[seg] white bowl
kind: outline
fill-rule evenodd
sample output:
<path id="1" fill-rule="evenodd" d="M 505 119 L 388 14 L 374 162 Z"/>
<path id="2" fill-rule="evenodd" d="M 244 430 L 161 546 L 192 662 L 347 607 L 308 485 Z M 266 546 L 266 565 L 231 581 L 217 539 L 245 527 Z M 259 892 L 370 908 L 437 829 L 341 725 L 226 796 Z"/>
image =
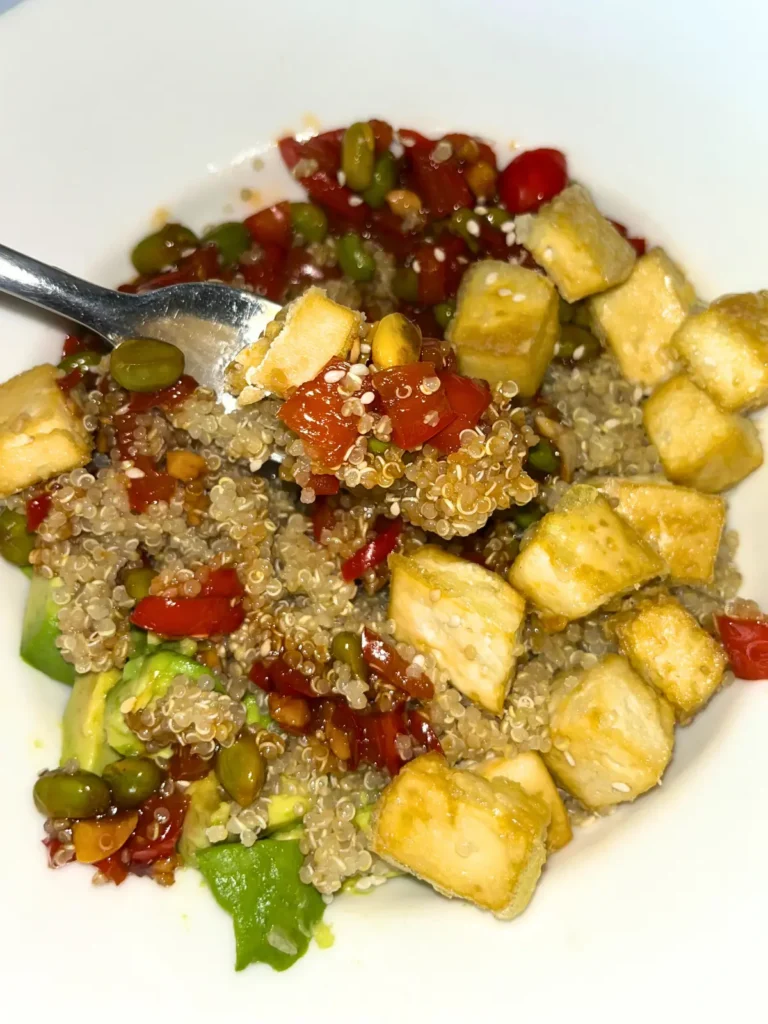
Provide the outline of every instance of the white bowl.
<path id="1" fill-rule="evenodd" d="M 239 190 L 246 184 L 271 199 L 278 180 L 254 174 L 251 158 L 282 133 L 374 115 L 425 129 L 465 129 L 509 143 L 557 145 L 567 151 L 573 173 L 593 188 L 606 211 L 665 246 L 685 264 L 703 296 L 767 285 L 765 170 L 768 160 L 764 113 L 768 71 L 762 48 L 768 27 L 768 8 L 746 0 L 718 3 L 539 0 L 535 3 L 387 0 L 378 4 L 177 0 L 27 0 L 0 18 L 0 241 L 112 285 L 128 274 L 126 252 L 160 206 L 199 225 L 243 204 Z M 744 1013 L 763 1005 L 763 922 L 767 919 L 765 779 L 768 775 L 768 687 L 737 682 L 679 737 L 675 760 L 661 789 L 588 831 L 550 862 L 531 908 L 515 923 L 505 924 L 402 879 L 369 897 L 338 899 L 327 915 L 337 940 L 330 952 L 315 949 L 287 976 L 257 966 L 235 976 L 230 922 L 189 871 L 168 891 L 136 879 L 97 891 L 86 870 L 47 871 L 30 792 L 35 772 L 56 762 L 65 689 L 24 666 L 16 655 L 26 582 L 4 564 L 0 568 L 0 714 L 5 722 L 0 855 L 0 994 L 4 1019 L 20 1019 L 32 997 L 40 1011 L 61 1021 L 202 1020 L 216 1013 L 294 1019 L 473 1020 L 500 1014 L 517 1020 L 626 1021 Z M 744 593 L 768 604 L 763 524 L 768 472 L 763 470 L 735 493 L 730 523 L 741 530 Z M 62 331 L 0 300 L 0 378 L 57 355 Z"/>

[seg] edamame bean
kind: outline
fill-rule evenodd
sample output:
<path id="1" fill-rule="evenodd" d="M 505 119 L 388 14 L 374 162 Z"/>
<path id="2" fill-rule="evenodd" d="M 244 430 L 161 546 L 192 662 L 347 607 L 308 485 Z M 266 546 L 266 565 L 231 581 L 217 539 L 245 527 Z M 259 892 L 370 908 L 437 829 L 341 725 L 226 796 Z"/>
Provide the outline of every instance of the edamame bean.
<path id="1" fill-rule="evenodd" d="M 96 351 L 87 350 L 64 357 L 58 365 L 58 368 L 68 373 L 75 369 L 86 370 L 90 369 L 99 364 L 103 358 L 103 354 Z"/>
<path id="2" fill-rule="evenodd" d="M 242 223 L 238 221 L 224 222 L 208 230 L 203 236 L 202 241 L 215 244 L 218 248 L 222 263 L 227 266 L 235 265 L 242 254 L 251 248 L 252 240 L 248 231 Z"/>
<path id="3" fill-rule="evenodd" d="M 464 240 L 471 252 L 476 253 L 479 248 L 477 239 L 480 232 L 479 218 L 470 208 L 463 208 L 455 211 L 451 216 L 449 226 L 451 232 Z"/>
<path id="4" fill-rule="evenodd" d="M 127 570 L 124 574 L 123 584 L 129 596 L 136 601 L 140 600 L 149 595 L 151 582 L 157 574 L 153 569 L 146 567 L 136 567 Z"/>
<path id="5" fill-rule="evenodd" d="M 114 804 L 121 810 L 129 810 L 137 807 L 159 789 L 165 777 L 165 773 L 152 759 L 143 757 L 127 757 L 106 765 L 103 774 L 103 779 L 109 786 Z"/>
<path id="6" fill-rule="evenodd" d="M 342 139 L 341 166 L 347 186 L 356 191 L 360 192 L 368 188 L 373 178 L 375 147 L 375 140 L 372 128 L 368 122 L 356 122 L 347 128 Z"/>
<path id="7" fill-rule="evenodd" d="M 371 208 L 378 209 L 385 205 L 387 193 L 395 189 L 397 182 L 397 161 L 391 152 L 387 151 L 379 156 L 374 165 L 371 183 L 363 193 L 363 199 Z"/>
<path id="8" fill-rule="evenodd" d="M 348 665 L 356 677 L 364 680 L 368 679 L 368 667 L 363 657 L 362 650 L 362 640 L 360 635 L 349 631 L 342 631 L 333 638 L 331 648 L 331 653 L 334 658 Z"/>
<path id="9" fill-rule="evenodd" d="M 440 328 L 445 331 L 447 327 L 454 315 L 455 311 L 455 303 L 451 301 L 444 301 L 433 306 L 433 313 Z"/>
<path id="10" fill-rule="evenodd" d="M 418 302 L 419 288 L 419 281 L 417 273 L 412 268 L 398 268 L 393 275 L 392 284 L 392 289 L 395 296 L 402 301 L 413 303 Z"/>
<path id="11" fill-rule="evenodd" d="M 518 527 L 522 530 L 526 529 L 542 518 L 546 511 L 538 504 L 534 502 L 529 503 L 514 510 L 513 515 L 513 520 Z"/>
<path id="12" fill-rule="evenodd" d="M 571 361 L 579 363 L 589 361 L 597 357 L 601 351 L 601 345 L 597 338 L 589 331 L 582 327 L 570 323 L 562 324 L 557 351 L 557 359 L 564 361 Z"/>
<path id="13" fill-rule="evenodd" d="M 80 770 L 71 773 L 59 770 L 46 773 L 38 778 L 33 789 L 35 804 L 41 812 L 52 818 L 90 818 L 107 810 L 111 802 L 110 788 L 103 779 L 91 772 Z"/>
<path id="14" fill-rule="evenodd" d="M 383 454 L 391 447 L 391 443 L 374 437 L 369 437 L 367 440 L 367 446 L 369 451 L 374 454 Z"/>
<path id="15" fill-rule="evenodd" d="M 297 202 L 290 205 L 291 224 L 294 231 L 300 234 L 309 243 L 321 242 L 325 239 L 328 229 L 328 220 L 325 211 L 313 203 Z"/>
<path id="16" fill-rule="evenodd" d="M 263 786 L 266 774 L 266 767 L 264 759 L 259 750 L 254 736 L 245 732 L 229 747 L 221 748 L 216 756 L 215 765 L 216 776 L 228 795 L 242 807 L 247 807 L 257 798 Z"/>
<path id="17" fill-rule="evenodd" d="M 339 239 L 337 246 L 337 253 L 339 264 L 344 274 L 356 282 L 366 282 L 371 280 L 375 271 L 375 263 L 372 255 L 366 250 L 362 239 L 358 234 L 350 232 Z"/>
<path id="18" fill-rule="evenodd" d="M 178 223 L 168 223 L 158 231 L 147 236 L 134 247 L 131 256 L 132 263 L 139 274 L 155 274 L 176 263 L 186 250 L 197 245 L 197 237 L 191 230 Z"/>
<path id="19" fill-rule="evenodd" d="M 560 460 L 556 450 L 552 444 L 544 439 L 537 443 L 534 447 L 529 450 L 527 460 L 527 468 L 534 470 L 537 474 L 548 475 L 554 474 L 558 471 L 560 464 Z"/>
<path id="20" fill-rule="evenodd" d="M 184 355 L 180 349 L 170 343 L 148 338 L 132 338 L 124 341 L 113 351 L 110 360 L 110 372 L 115 381 L 126 390 L 137 392 L 151 392 L 160 390 L 173 384 L 184 372 Z"/>

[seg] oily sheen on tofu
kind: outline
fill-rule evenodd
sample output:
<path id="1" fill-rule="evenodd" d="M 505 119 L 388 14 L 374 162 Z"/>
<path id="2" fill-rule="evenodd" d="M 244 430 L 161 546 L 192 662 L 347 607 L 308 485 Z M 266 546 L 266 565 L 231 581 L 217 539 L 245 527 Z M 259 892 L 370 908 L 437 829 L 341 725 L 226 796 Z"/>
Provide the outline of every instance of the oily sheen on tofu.
<path id="1" fill-rule="evenodd" d="M 375 853 L 393 865 L 424 880 L 446 896 L 464 898 L 506 920 L 521 913 L 529 903 L 546 858 L 545 841 L 550 818 L 549 807 L 538 798 L 527 795 L 519 785 L 504 778 L 488 780 L 470 771 L 450 768 L 442 756 L 433 752 L 407 763 L 385 789 L 379 801 L 373 824 L 371 847 Z"/>
<path id="2" fill-rule="evenodd" d="M 0 385 L 0 498 L 6 497 L 31 485 L 86 464 L 91 457 L 92 440 L 73 401 L 57 385 L 60 374 L 55 366 L 44 364 L 23 372 Z"/>
<path id="3" fill-rule="evenodd" d="M 463 694 L 493 714 L 501 714 L 515 668 L 521 627 L 524 619 L 525 600 L 495 572 L 451 554 L 434 545 L 424 545 L 408 556 L 390 555 L 391 578 L 389 616 L 394 623 L 397 638 L 433 655 L 441 669 L 447 672 L 453 685 Z"/>
<path id="4" fill-rule="evenodd" d="M 462 278 L 456 309 L 446 335 L 454 347 L 460 372 L 468 376 L 482 378 L 493 383 L 510 380 L 517 384 L 521 395 L 528 396 L 536 393 L 553 356 L 559 333 L 558 296 L 552 283 L 537 272 L 503 261 L 483 260 L 469 267 Z"/>
<path id="5" fill-rule="evenodd" d="M 607 499 L 594 487 L 578 485 L 571 488 L 553 511 L 547 514 L 534 528 L 509 572 L 509 582 L 544 612 L 573 620 L 588 614 L 610 599 L 663 573 L 665 569 L 662 559 L 613 509 Z"/>
<path id="6" fill-rule="evenodd" d="M 671 759 L 674 741 L 674 713 L 670 705 L 638 676 L 625 658 L 610 653 L 593 667 L 575 675 L 564 675 L 555 684 L 550 700 L 551 749 L 543 755 L 547 765 L 562 785 L 590 809 L 598 811 L 612 805 L 632 800 L 657 784 Z"/>
<path id="7" fill-rule="evenodd" d="M 597 209 L 588 191 L 582 185 L 574 184 L 564 190 L 550 202 L 543 205 L 537 213 L 520 215 L 515 220 L 516 237 L 532 254 L 536 261 L 553 281 L 566 301 L 574 302 L 622 283 L 629 276 L 636 259 L 635 250 Z"/>

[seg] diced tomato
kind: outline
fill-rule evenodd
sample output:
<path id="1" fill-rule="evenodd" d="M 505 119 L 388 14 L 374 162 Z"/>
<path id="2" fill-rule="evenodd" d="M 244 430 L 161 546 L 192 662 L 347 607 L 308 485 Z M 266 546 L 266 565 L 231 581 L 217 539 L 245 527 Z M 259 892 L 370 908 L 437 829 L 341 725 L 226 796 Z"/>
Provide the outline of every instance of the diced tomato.
<path id="1" fill-rule="evenodd" d="M 236 570 L 231 567 L 224 567 L 212 571 L 202 585 L 200 595 L 205 597 L 212 596 L 228 598 L 237 597 L 244 595 L 244 589 Z"/>
<path id="2" fill-rule="evenodd" d="M 129 618 L 134 625 L 172 638 L 205 638 L 216 635 L 228 635 L 236 631 L 243 622 L 244 611 L 240 603 L 224 597 L 200 597 L 177 599 L 151 595 L 140 599 Z"/>
<path id="3" fill-rule="evenodd" d="M 128 877 L 129 870 L 121 856 L 121 851 L 119 851 L 98 862 L 93 865 L 105 879 L 118 886 Z"/>
<path id="4" fill-rule="evenodd" d="M 456 416 L 451 409 L 442 386 L 437 391 L 426 393 L 423 387 L 425 381 L 436 376 L 434 363 L 419 362 L 380 371 L 373 375 L 373 384 L 380 396 L 392 421 L 392 438 L 395 444 L 408 451 L 417 448 L 443 429 Z"/>
<path id="5" fill-rule="evenodd" d="M 403 528 L 403 523 L 401 519 L 388 520 L 383 516 L 379 516 L 374 526 L 375 535 L 356 552 L 344 561 L 341 568 L 341 572 L 343 579 L 349 582 L 361 578 L 367 570 L 374 568 L 385 561 L 388 556 L 396 547 Z"/>
<path id="6" fill-rule="evenodd" d="M 220 266 L 218 248 L 213 244 L 205 244 L 179 260 L 175 268 L 156 275 L 152 275 L 139 278 L 133 287 L 135 291 L 144 292 L 178 284 L 198 282 L 220 277 L 222 272 Z"/>
<path id="7" fill-rule="evenodd" d="M 135 413 L 144 413 L 154 408 L 158 408 L 168 411 L 178 406 L 196 390 L 198 386 L 197 382 L 192 376 L 184 374 L 173 384 L 159 391 L 142 393 L 136 392 L 131 395 L 129 406 L 129 411 Z"/>
<path id="8" fill-rule="evenodd" d="M 383 248 L 402 262 L 411 257 L 420 243 L 417 229 L 405 232 L 403 219 L 399 217 L 386 207 L 369 212 L 366 228 L 366 233 Z"/>
<path id="9" fill-rule="evenodd" d="M 35 533 L 49 513 L 52 501 L 52 495 L 48 492 L 43 492 L 30 498 L 26 504 L 26 522 L 27 530 L 31 533 Z"/>
<path id="10" fill-rule="evenodd" d="M 66 395 L 84 379 L 84 372 L 79 368 L 76 367 L 56 381 L 58 388 Z"/>
<path id="11" fill-rule="evenodd" d="M 320 699 L 319 695 L 313 690 L 309 679 L 297 669 L 292 668 L 283 658 L 279 657 L 263 661 L 254 662 L 249 672 L 249 679 L 261 689 L 268 693 L 277 693 L 287 697 L 298 696 L 314 700 Z"/>
<path id="12" fill-rule="evenodd" d="M 90 336 L 68 335 L 64 340 L 62 352 L 62 358 L 89 350 L 93 346 L 90 342 Z"/>
<path id="13" fill-rule="evenodd" d="M 286 250 L 291 247 L 292 238 L 290 202 L 284 201 L 261 210 L 245 219 L 243 223 L 256 243 L 262 245 L 274 245 Z"/>
<path id="14" fill-rule="evenodd" d="M 507 245 L 505 233 L 496 228 L 488 221 L 483 218 L 479 218 L 478 222 L 480 230 L 480 234 L 478 240 L 479 245 L 484 254 L 500 260 L 507 260 L 511 248 Z"/>
<path id="15" fill-rule="evenodd" d="M 419 745 L 430 751 L 443 752 L 440 742 L 427 716 L 418 710 L 413 709 L 407 712 L 407 723 L 409 732 Z"/>
<path id="16" fill-rule="evenodd" d="M 282 158 L 288 169 L 292 170 L 300 160 L 304 159 L 317 161 L 318 169 L 334 176 L 341 165 L 341 144 L 345 129 L 337 129 L 312 137 L 304 142 L 300 142 L 294 138 L 289 137 L 280 140 L 278 145 Z"/>
<path id="17" fill-rule="evenodd" d="M 369 209 L 365 203 L 359 203 L 359 197 L 350 189 L 339 184 L 336 178 L 322 171 L 318 171 L 308 177 L 301 179 L 301 183 L 308 193 L 310 197 L 346 222 L 356 227 L 362 228 L 369 214 Z"/>
<path id="18" fill-rule="evenodd" d="M 278 302 L 282 301 L 287 281 L 286 262 L 286 254 L 284 249 L 272 243 L 262 243 L 263 252 L 260 258 L 255 262 L 244 263 L 240 265 L 239 270 L 247 284 L 251 287 L 256 294 L 265 297 L 271 301 Z"/>
<path id="19" fill-rule="evenodd" d="M 156 792 L 139 807 L 139 821 L 135 830 L 125 847 L 131 864 L 145 865 L 173 855 L 181 831 L 189 800 L 176 789 L 169 797 Z M 156 817 L 156 811 L 162 809 L 167 812 L 166 821 L 159 822 Z"/>
<path id="20" fill-rule="evenodd" d="M 274 689 L 268 673 L 267 668 L 264 662 L 255 661 L 252 665 L 249 671 L 249 679 L 262 690 L 268 693 Z"/>
<path id="21" fill-rule="evenodd" d="M 716 624 L 734 674 L 741 679 L 750 680 L 768 679 L 768 623 L 757 620 L 742 619 L 726 615 L 716 616 Z"/>
<path id="22" fill-rule="evenodd" d="M 206 776 L 211 771 L 211 759 L 206 759 L 195 753 L 187 745 L 179 745 L 174 747 L 173 753 L 169 763 L 168 769 L 170 777 L 176 781 L 196 781 Z"/>
<path id="23" fill-rule="evenodd" d="M 362 636 L 362 656 L 371 669 L 377 672 L 388 682 L 406 692 L 409 696 L 423 700 L 431 699 L 434 695 L 434 686 L 425 674 L 408 675 L 408 664 L 398 653 L 396 649 L 371 630 L 365 627 Z"/>
<path id="24" fill-rule="evenodd" d="M 329 496 L 338 493 L 340 489 L 340 483 L 337 477 L 329 474 L 310 474 L 310 479 L 307 486 L 313 490 L 317 496 Z"/>
<path id="25" fill-rule="evenodd" d="M 170 502 L 175 492 L 177 481 L 168 474 L 157 470 L 151 458 L 146 456 L 138 456 L 133 459 L 135 467 L 143 472 L 144 476 L 137 478 L 127 478 L 127 486 L 130 510 L 136 514 L 142 514 L 152 503 L 160 501 Z"/>
<path id="26" fill-rule="evenodd" d="M 368 121 L 373 133 L 377 155 L 387 150 L 392 142 L 394 133 L 392 127 L 388 122 L 375 118 Z"/>
<path id="27" fill-rule="evenodd" d="M 457 451 L 461 447 L 460 436 L 463 430 L 474 428 L 491 402 L 491 391 L 487 382 L 468 378 L 454 373 L 443 372 L 439 374 L 449 405 L 456 414 L 456 418 L 429 442 L 446 454 Z"/>
<path id="28" fill-rule="evenodd" d="M 314 379 L 299 386 L 291 397 L 284 402 L 278 414 L 279 419 L 301 437 L 313 462 L 326 469 L 333 469 L 341 464 L 347 451 L 358 438 L 357 424 L 354 418 L 341 416 L 341 410 L 346 399 L 339 391 L 339 381 L 326 381 L 329 372 L 349 369 L 349 363 L 336 359 L 330 361 Z"/>
<path id="29" fill-rule="evenodd" d="M 448 217 L 454 210 L 474 206 L 474 198 L 457 161 L 453 157 L 440 163 L 435 163 L 428 152 L 414 147 L 410 153 L 411 165 L 417 192 L 420 196 L 426 210 L 435 218 Z"/>
<path id="30" fill-rule="evenodd" d="M 566 160 L 564 153 L 547 147 L 524 152 L 514 158 L 501 174 L 498 180 L 498 190 L 502 201 L 511 214 L 517 214 L 536 211 L 544 203 L 550 200 L 564 189 L 569 181 Z"/>
<path id="31" fill-rule="evenodd" d="M 399 708 L 388 712 L 378 713 L 370 716 L 366 724 L 370 731 L 369 750 L 369 757 L 372 762 L 379 767 L 384 768 L 393 776 L 397 774 L 402 766 L 403 762 L 398 749 L 397 740 L 398 736 L 405 734 L 406 730 L 403 712 Z"/>
<path id="32" fill-rule="evenodd" d="M 314 540 L 318 543 L 322 542 L 323 531 L 331 529 L 335 521 L 334 506 L 322 498 L 317 501 L 314 504 L 311 516 Z"/>
<path id="33" fill-rule="evenodd" d="M 418 273 L 418 298 L 420 303 L 431 306 L 443 301 L 447 298 L 448 294 L 446 282 L 446 275 L 447 267 L 445 258 L 439 260 L 435 253 L 436 246 L 430 243 L 423 243 L 414 250 L 413 269 Z"/>
<path id="34" fill-rule="evenodd" d="M 407 153 L 413 153 L 421 151 L 431 151 L 434 147 L 435 143 L 424 135 L 414 130 L 404 128 L 400 128 L 398 133 Z"/>

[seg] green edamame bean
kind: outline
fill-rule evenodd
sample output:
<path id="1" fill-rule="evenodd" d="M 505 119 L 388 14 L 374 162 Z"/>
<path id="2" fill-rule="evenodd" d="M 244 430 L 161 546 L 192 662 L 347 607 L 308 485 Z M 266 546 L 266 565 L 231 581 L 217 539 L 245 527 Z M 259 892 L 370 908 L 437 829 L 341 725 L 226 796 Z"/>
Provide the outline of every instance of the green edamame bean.
<path id="1" fill-rule="evenodd" d="M 368 679 L 368 667 L 363 657 L 362 650 L 362 640 L 360 635 L 349 631 L 342 631 L 333 638 L 331 649 L 331 653 L 334 658 L 348 665 L 356 677 L 364 680 Z"/>
<path id="2" fill-rule="evenodd" d="M 410 268 L 398 268 L 393 275 L 392 284 L 392 289 L 395 296 L 402 301 L 413 303 L 418 302 L 419 288 L 419 281 L 417 273 Z"/>
<path id="3" fill-rule="evenodd" d="M 80 770 L 70 773 L 60 770 L 44 773 L 36 782 L 32 791 L 37 809 L 51 818 L 90 818 L 107 810 L 111 802 L 110 788 L 103 779 L 91 772 Z"/>
<path id="4" fill-rule="evenodd" d="M 438 324 L 444 332 L 455 313 L 455 303 L 451 301 L 444 301 L 433 306 L 433 313 Z"/>
<path id="5" fill-rule="evenodd" d="M 366 250 L 362 239 L 358 234 L 351 232 L 338 239 L 337 248 L 337 257 L 343 273 L 356 282 L 366 282 L 371 280 L 375 271 L 375 263 L 372 255 Z"/>
<path id="6" fill-rule="evenodd" d="M 378 157 L 374 165 L 371 183 L 363 193 L 363 199 L 371 208 L 378 209 L 385 205 L 387 193 L 395 189 L 397 182 L 397 161 L 391 152 L 387 151 Z"/>
<path id="7" fill-rule="evenodd" d="M 86 370 L 98 365 L 101 361 L 103 357 L 102 353 L 95 351 L 87 350 L 64 357 L 58 365 L 58 368 L 68 373 L 75 369 Z"/>
<path id="8" fill-rule="evenodd" d="M 216 776 L 228 795 L 242 807 L 247 807 L 257 798 L 263 786 L 266 774 L 266 767 L 264 759 L 259 750 L 254 736 L 245 732 L 229 747 L 221 748 L 216 756 L 215 765 Z"/>
<path id="9" fill-rule="evenodd" d="M 177 262 L 186 250 L 196 246 L 198 242 L 196 235 L 188 228 L 178 223 L 167 223 L 164 227 L 141 240 L 134 248 L 131 254 L 131 261 L 139 274 L 151 274 L 158 273 Z"/>
<path id="10" fill-rule="evenodd" d="M 541 475 L 550 475 L 554 474 L 558 471 L 560 464 L 559 456 L 553 445 L 548 441 L 543 439 L 537 443 L 534 447 L 529 450 L 527 460 L 527 468 Z"/>
<path id="11" fill-rule="evenodd" d="M 505 209 L 498 207 L 492 207 L 485 214 L 486 218 L 491 225 L 498 230 L 502 230 L 503 225 L 510 223 L 514 220 L 513 216 Z"/>
<path id="12" fill-rule="evenodd" d="M 601 345 L 596 337 L 584 328 L 570 323 L 562 324 L 557 351 L 557 358 L 562 361 L 587 362 L 597 357 L 601 351 Z"/>
<path id="13" fill-rule="evenodd" d="M 367 446 L 369 451 L 375 454 L 382 454 L 390 448 L 390 443 L 374 437 L 369 437 L 367 440 Z"/>
<path id="14" fill-rule="evenodd" d="M 321 242 L 325 239 L 328 229 L 328 219 L 324 210 L 312 203 L 298 202 L 290 204 L 291 225 L 294 231 L 302 235 L 308 243 Z"/>
<path id="15" fill-rule="evenodd" d="M 113 351 L 110 360 L 110 372 L 115 381 L 126 390 L 137 392 L 151 392 L 160 390 L 173 384 L 184 372 L 184 355 L 180 349 L 170 343 L 148 338 L 132 338 L 124 341 Z"/>
<path id="16" fill-rule="evenodd" d="M 342 139 L 341 166 L 348 187 L 359 192 L 368 188 L 372 181 L 374 168 L 375 140 L 371 125 L 367 122 L 356 122 L 347 128 Z"/>
<path id="17" fill-rule="evenodd" d="M 35 536 L 26 529 L 26 520 L 24 516 L 5 508 L 0 515 L 0 556 L 12 564 L 22 567 L 29 565 L 29 556 L 35 545 Z"/>
<path id="18" fill-rule="evenodd" d="M 519 507 L 513 511 L 513 521 L 521 530 L 525 530 L 543 517 L 545 513 L 545 508 L 534 502 L 529 502 L 527 505 Z"/>
<path id="19" fill-rule="evenodd" d="M 114 804 L 121 810 L 129 810 L 137 807 L 159 789 L 165 777 L 165 773 L 152 759 L 143 757 L 127 757 L 106 766 L 103 773 L 103 779 L 109 787 Z"/>
<path id="20" fill-rule="evenodd" d="M 234 221 L 232 222 L 224 222 L 208 230 L 202 237 L 202 241 L 215 244 L 218 248 L 222 263 L 226 266 L 230 266 L 238 262 L 240 256 L 252 246 L 252 240 L 248 231 L 241 222 Z"/>
<path id="21" fill-rule="evenodd" d="M 472 209 L 462 208 L 454 212 L 451 216 L 449 224 L 449 231 L 463 239 L 472 253 L 476 253 L 479 249 L 477 238 L 480 230 L 479 219 Z"/>
<path id="22" fill-rule="evenodd" d="M 136 567 L 127 570 L 124 575 L 123 584 L 130 597 L 137 601 L 149 595 L 151 582 L 157 574 L 153 569 L 146 567 Z"/>

